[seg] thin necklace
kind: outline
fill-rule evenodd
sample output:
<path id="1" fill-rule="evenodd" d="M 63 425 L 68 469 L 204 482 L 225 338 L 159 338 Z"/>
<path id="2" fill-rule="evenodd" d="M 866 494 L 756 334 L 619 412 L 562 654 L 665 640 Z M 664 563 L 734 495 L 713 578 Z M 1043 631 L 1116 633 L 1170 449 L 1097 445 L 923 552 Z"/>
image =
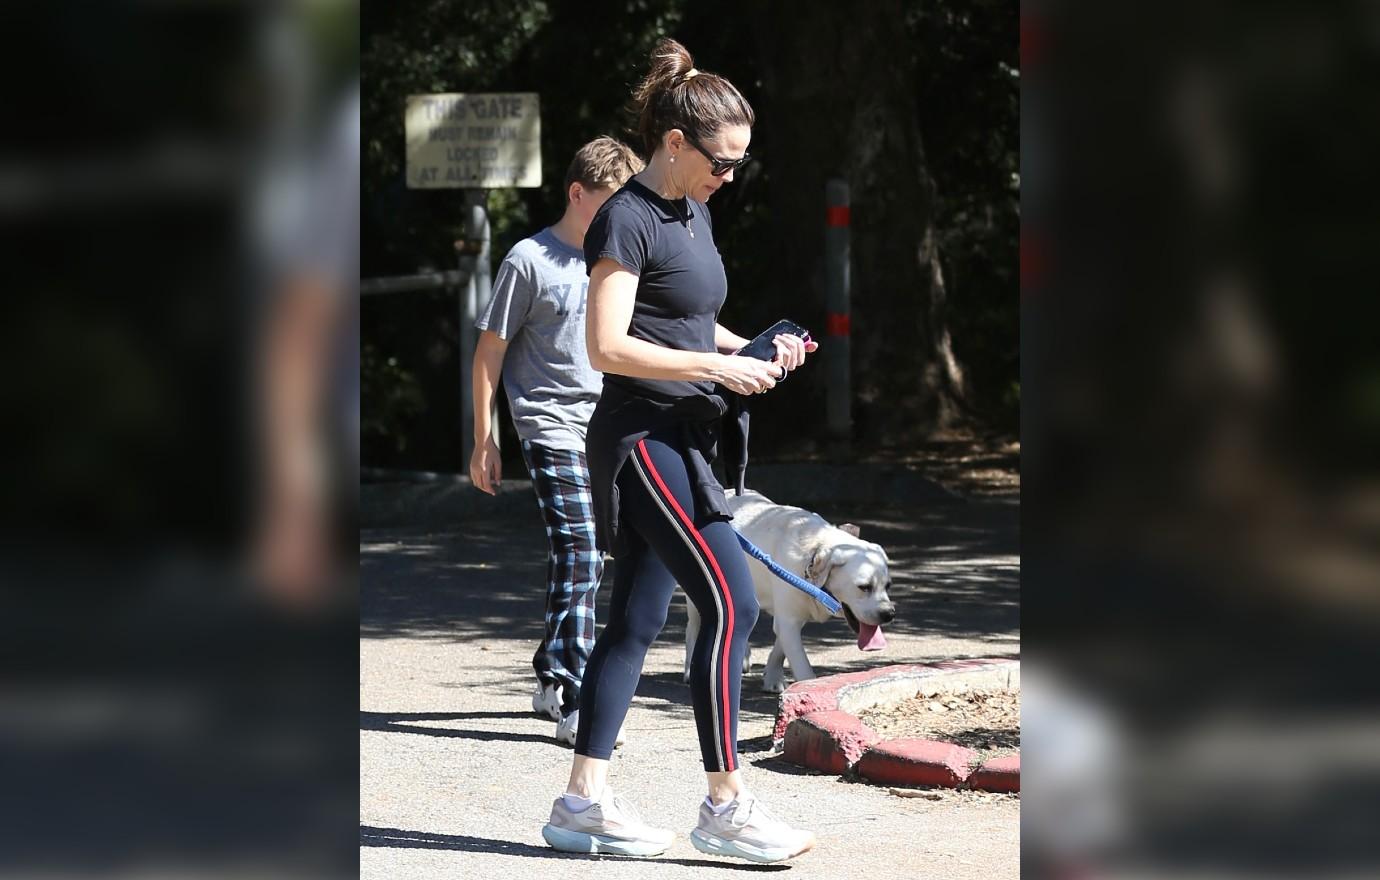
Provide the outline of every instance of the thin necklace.
<path id="1" fill-rule="evenodd" d="M 691 220 L 691 213 L 689 203 L 688 196 L 683 196 L 686 203 L 685 210 L 685 215 L 683 219 L 680 216 L 679 208 L 675 210 L 677 219 L 681 219 L 690 235 L 693 240 L 695 236 Z M 676 201 L 666 196 L 661 196 L 674 205 Z M 661 195 L 660 190 L 653 190 L 659 195 Z"/>
<path id="2" fill-rule="evenodd" d="M 688 192 L 682 196 L 685 203 L 685 215 L 684 222 L 690 237 L 694 240 L 694 232 L 693 227 L 691 224 L 691 216 L 690 201 L 688 198 Z"/>
<path id="3" fill-rule="evenodd" d="M 684 223 L 689 233 L 689 236 L 693 239 L 695 236 L 693 228 L 691 224 L 691 216 L 689 202 L 688 198 L 686 198 Z"/>

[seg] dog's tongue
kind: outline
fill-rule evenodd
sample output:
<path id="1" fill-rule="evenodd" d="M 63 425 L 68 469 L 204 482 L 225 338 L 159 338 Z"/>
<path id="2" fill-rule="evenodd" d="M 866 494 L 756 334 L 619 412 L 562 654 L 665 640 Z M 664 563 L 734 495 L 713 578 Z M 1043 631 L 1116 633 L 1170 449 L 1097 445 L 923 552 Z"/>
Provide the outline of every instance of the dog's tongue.
<path id="1" fill-rule="evenodd" d="M 858 637 L 857 643 L 860 650 L 865 651 L 879 651 L 886 647 L 886 640 L 879 626 L 859 622 Z"/>

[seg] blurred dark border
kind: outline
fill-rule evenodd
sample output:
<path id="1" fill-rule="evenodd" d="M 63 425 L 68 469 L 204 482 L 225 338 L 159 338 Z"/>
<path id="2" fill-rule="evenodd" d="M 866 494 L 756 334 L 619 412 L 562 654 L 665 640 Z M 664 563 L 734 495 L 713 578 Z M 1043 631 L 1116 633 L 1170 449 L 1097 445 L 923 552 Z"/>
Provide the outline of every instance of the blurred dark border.
<path id="1" fill-rule="evenodd" d="M 323 429 L 319 451 L 319 529 L 327 555 L 308 588 L 286 593 L 256 575 L 252 546 L 266 491 L 262 435 L 265 339 L 291 278 L 307 272 L 300 217 L 311 179 L 324 173 L 331 120 L 358 77 L 358 9 L 353 4 L 103 3 L 8 4 L 0 14 L 6 134 L 0 147 L 0 225 L 9 309 L 4 326 L 4 502 L 0 543 L 0 873 L 70 875 L 169 873 L 352 876 L 357 873 L 356 459 L 349 438 Z M 358 189 L 357 173 L 333 183 Z"/>
<path id="2" fill-rule="evenodd" d="M 1048 670 L 1120 731 L 1124 777 L 1105 766 L 1084 766 L 1079 793 L 1110 786 L 1127 819 L 1118 856 L 1061 853 L 1033 814 L 1058 804 L 1025 792 L 1027 866 L 1056 873 L 1130 865 L 1162 871 L 1323 875 L 1374 871 L 1380 846 L 1368 827 L 1380 803 L 1380 719 L 1374 670 L 1380 667 L 1380 306 L 1374 293 L 1374 169 L 1380 122 L 1370 110 L 1380 59 L 1380 9 L 1371 3 L 1135 5 L 1035 2 L 1022 4 L 1022 245 L 1023 637 L 1032 668 Z"/>

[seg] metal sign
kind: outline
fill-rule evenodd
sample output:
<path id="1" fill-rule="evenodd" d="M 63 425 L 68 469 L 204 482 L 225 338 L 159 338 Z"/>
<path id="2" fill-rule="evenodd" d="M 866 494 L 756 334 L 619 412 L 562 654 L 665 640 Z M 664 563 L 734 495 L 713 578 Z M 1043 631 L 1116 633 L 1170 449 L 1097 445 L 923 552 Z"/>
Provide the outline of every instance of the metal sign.
<path id="1" fill-rule="evenodd" d="M 408 96 L 405 114 L 407 186 L 412 189 L 534 187 L 541 186 L 540 125 L 538 93 L 453 93 Z"/>

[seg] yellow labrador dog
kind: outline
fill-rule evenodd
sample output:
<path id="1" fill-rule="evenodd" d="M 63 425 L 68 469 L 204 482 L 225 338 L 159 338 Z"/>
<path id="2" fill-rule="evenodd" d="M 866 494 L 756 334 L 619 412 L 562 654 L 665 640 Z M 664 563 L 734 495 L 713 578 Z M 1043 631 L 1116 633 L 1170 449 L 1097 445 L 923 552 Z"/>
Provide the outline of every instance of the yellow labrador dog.
<path id="1" fill-rule="evenodd" d="M 881 546 L 860 539 L 858 527 L 848 524 L 836 528 L 811 511 L 775 503 L 753 490 L 738 496 L 730 495 L 729 502 L 734 514 L 733 527 L 785 569 L 822 588 L 842 604 L 842 615 L 857 635 L 860 650 L 881 650 L 886 644 L 880 628 L 895 618 L 895 607 L 888 594 L 891 583 L 888 557 Z M 780 578 L 755 559 L 748 558 L 756 595 L 762 610 L 772 615 L 776 640 L 763 673 L 762 690 L 778 694 L 785 689 L 784 662 L 788 662 L 797 682 L 815 678 L 802 642 L 801 629 L 806 622 L 822 622 L 832 616 L 824 606 Z M 688 682 L 691 655 L 701 620 L 692 603 L 687 602 L 685 677 Z M 743 672 L 750 671 L 750 649 L 744 660 Z"/>

